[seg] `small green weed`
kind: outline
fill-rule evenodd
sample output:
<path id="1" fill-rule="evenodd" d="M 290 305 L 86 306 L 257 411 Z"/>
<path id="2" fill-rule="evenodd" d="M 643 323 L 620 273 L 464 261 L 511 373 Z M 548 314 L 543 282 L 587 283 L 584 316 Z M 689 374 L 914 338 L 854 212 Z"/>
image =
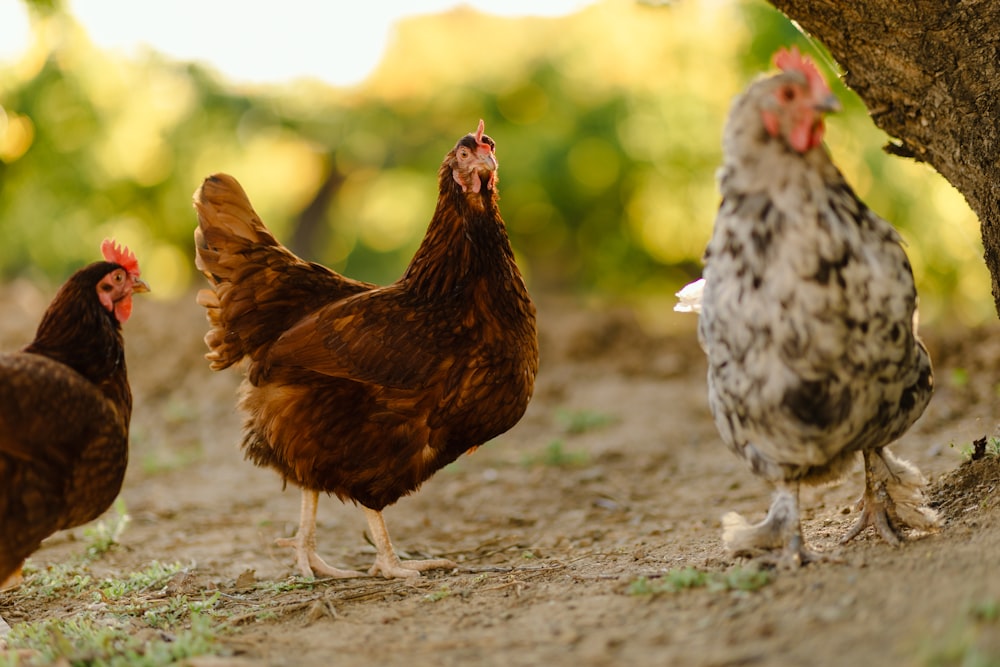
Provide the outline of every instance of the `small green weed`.
<path id="1" fill-rule="evenodd" d="M 572 411 L 564 409 L 559 409 L 556 414 L 556 418 L 563 425 L 564 431 L 568 434 L 578 434 L 609 425 L 618 421 L 617 418 L 611 415 L 589 410 Z"/>
<path id="2" fill-rule="evenodd" d="M 89 583 L 89 576 L 85 574 L 86 565 L 102 557 L 115 545 L 130 521 L 124 501 L 118 497 L 113 506 L 115 514 L 84 528 L 83 532 L 86 543 L 85 552 L 73 560 L 52 566 L 43 571 L 34 568 L 29 558 L 25 565 L 25 574 L 38 573 L 28 585 L 37 588 L 38 594 L 44 597 L 50 597 L 64 593 L 69 589 L 85 586 Z"/>
<path id="3" fill-rule="evenodd" d="M 86 571 L 86 562 L 68 563 L 38 571 L 26 567 L 26 582 L 9 594 L 18 597 L 51 597 L 74 598 L 94 601 L 68 618 L 52 618 L 15 624 L 7 638 L 9 648 L 34 650 L 39 654 L 30 664 L 59 664 L 103 667 L 168 665 L 197 655 L 226 653 L 215 641 L 222 628 L 213 619 L 226 616 L 219 608 L 221 593 L 216 591 L 202 597 L 190 598 L 186 595 L 167 595 L 167 584 L 182 568 L 180 564 L 163 564 L 154 561 L 146 569 L 128 574 L 96 580 Z M 0 654 L 0 667 L 13 667 L 18 664 L 14 653 Z"/>
<path id="4" fill-rule="evenodd" d="M 144 473 L 151 476 L 185 468 L 201 460 L 204 455 L 199 447 L 188 447 L 175 453 L 156 451 L 148 453 L 141 460 L 141 468 Z"/>
<path id="5" fill-rule="evenodd" d="M 971 443 L 960 446 L 959 449 L 963 459 L 975 461 L 983 458 L 987 456 L 994 457 L 1000 456 L 1000 438 L 996 437 L 989 438 L 985 437 L 976 440 Z M 954 448 L 955 444 L 951 442 L 950 447 Z"/>
<path id="6" fill-rule="evenodd" d="M 86 665 L 90 667 L 151 667 L 173 664 L 192 657 L 219 652 L 215 630 L 209 618 L 191 613 L 188 626 L 175 629 L 170 633 L 137 633 L 138 628 L 128 621 L 95 616 L 88 611 L 69 619 L 52 619 L 15 625 L 7 638 L 11 649 L 30 649 L 36 652 L 30 664 L 47 664 Z M 0 654 L 0 667 L 14 667 L 19 664 L 19 658 L 14 654 Z"/>
<path id="7" fill-rule="evenodd" d="M 304 578 L 296 576 L 292 576 L 280 581 L 260 581 L 256 583 L 255 590 L 276 594 L 296 590 L 313 590 L 316 585 L 316 580 Z"/>
<path id="8" fill-rule="evenodd" d="M 923 663 L 929 667 L 1000 667 L 1000 655 L 997 651 L 996 637 L 1000 631 L 1000 600 L 990 599 L 973 604 L 951 624 L 950 628 L 941 636 L 935 638 L 926 645 Z"/>
<path id="9" fill-rule="evenodd" d="M 588 453 L 581 451 L 569 451 L 562 440 L 554 440 L 546 446 L 542 452 L 532 456 L 526 456 L 523 460 L 523 464 L 527 467 L 532 467 L 538 465 L 549 467 L 574 467 L 586 465 L 589 459 Z"/>
<path id="10" fill-rule="evenodd" d="M 206 598 L 190 600 L 184 595 L 179 595 L 157 601 L 149 600 L 142 601 L 137 610 L 144 623 L 152 628 L 166 630 L 182 624 L 188 619 L 197 616 L 211 617 L 221 598 L 221 594 L 216 592 Z"/>
<path id="11" fill-rule="evenodd" d="M 69 562 L 56 564 L 43 569 L 36 569 L 29 559 L 25 564 L 24 568 L 25 580 L 16 590 L 16 594 L 28 597 L 36 597 L 46 599 L 63 596 L 75 597 L 79 595 L 92 584 L 92 580 L 86 569 L 86 563 L 80 562 Z"/>
<path id="12" fill-rule="evenodd" d="M 630 583 L 627 591 L 629 595 L 638 596 L 656 595 L 664 593 L 672 593 L 695 588 L 705 588 L 713 592 L 734 591 L 743 591 L 750 592 L 758 590 L 771 582 L 772 576 L 768 571 L 752 569 L 735 568 L 723 573 L 706 572 L 690 567 L 679 569 L 672 569 L 659 578 L 652 580 L 646 577 L 640 577 Z"/>
<path id="13" fill-rule="evenodd" d="M 168 580 L 181 570 L 182 566 L 178 563 L 164 565 L 154 560 L 145 570 L 131 574 L 125 578 L 111 578 L 103 580 L 100 584 L 98 590 L 99 596 L 105 600 L 116 601 L 128 595 L 144 592 L 163 586 Z"/>
<path id="14" fill-rule="evenodd" d="M 989 623 L 996 623 L 1000 622 L 1000 600 L 995 599 L 991 599 L 973 605 L 970 613 L 973 619 L 980 622 Z"/>
<path id="15" fill-rule="evenodd" d="M 426 594 L 423 599 L 430 602 L 437 602 L 452 595 L 452 591 L 447 584 L 443 585 L 436 591 Z"/>
<path id="16" fill-rule="evenodd" d="M 84 529 L 84 536 L 87 542 L 86 553 L 87 560 L 92 561 L 98 559 L 106 553 L 115 545 L 130 521 L 130 517 L 126 511 L 124 500 L 119 497 L 114 503 L 115 515 L 107 517 Z"/>

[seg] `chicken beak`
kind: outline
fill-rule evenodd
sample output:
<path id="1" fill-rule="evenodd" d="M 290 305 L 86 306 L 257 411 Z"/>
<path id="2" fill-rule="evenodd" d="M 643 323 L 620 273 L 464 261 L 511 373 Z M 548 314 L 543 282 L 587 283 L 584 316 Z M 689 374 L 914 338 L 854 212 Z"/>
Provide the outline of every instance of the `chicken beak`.
<path id="1" fill-rule="evenodd" d="M 132 289 L 133 293 L 147 293 L 151 291 L 147 283 L 140 278 L 136 277 L 133 281 Z"/>
<path id="2" fill-rule="evenodd" d="M 498 162 L 494 154 L 490 152 L 481 152 L 479 160 L 481 166 L 491 172 L 495 172 L 498 168 Z"/>
<path id="3" fill-rule="evenodd" d="M 816 102 L 813 107 L 817 111 L 823 113 L 830 113 L 839 112 L 842 108 L 842 107 L 837 97 L 831 92 L 823 98 Z"/>

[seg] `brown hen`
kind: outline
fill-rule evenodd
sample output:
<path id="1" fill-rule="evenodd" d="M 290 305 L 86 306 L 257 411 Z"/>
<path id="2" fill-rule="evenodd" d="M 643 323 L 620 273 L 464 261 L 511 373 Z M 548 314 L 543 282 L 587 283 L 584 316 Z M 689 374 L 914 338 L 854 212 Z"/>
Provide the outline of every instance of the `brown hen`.
<path id="1" fill-rule="evenodd" d="M 105 240 L 102 249 L 106 261 L 94 263 L 76 272 L 60 289 L 43 316 L 34 341 L 20 352 L 0 355 L 0 582 L 17 580 L 21 564 L 52 532 L 84 524 L 106 511 L 120 491 L 128 459 L 128 438 L 132 399 L 127 376 L 121 326 L 131 315 L 133 293 L 148 292 L 148 286 L 140 279 L 137 258 L 127 249 Z"/>
<path id="2" fill-rule="evenodd" d="M 362 504 L 378 554 L 368 573 L 394 577 L 417 576 L 421 570 L 455 566 L 449 560 L 401 561 L 392 548 L 381 510 L 416 489 L 442 466 L 513 427 L 522 416 L 531 396 L 538 363 L 535 310 L 518 269 L 498 207 L 495 146 L 480 124 L 476 133 L 464 136 L 446 156 L 439 170 L 439 201 L 422 243 L 401 279 L 384 288 L 346 278 L 320 265 L 299 259 L 274 238 L 257 216 L 241 186 L 230 175 L 209 176 L 194 196 L 200 224 L 195 232 L 196 262 L 213 287 L 198 294 L 211 326 L 206 338 L 212 369 L 219 370 L 244 360 L 247 367 L 239 405 L 248 414 L 242 446 L 246 457 L 258 465 L 272 468 L 302 489 L 301 521 L 296 537 L 278 542 L 296 548 L 298 569 L 306 576 L 351 577 L 361 573 L 329 567 L 315 552 L 315 514 L 320 491 Z"/>

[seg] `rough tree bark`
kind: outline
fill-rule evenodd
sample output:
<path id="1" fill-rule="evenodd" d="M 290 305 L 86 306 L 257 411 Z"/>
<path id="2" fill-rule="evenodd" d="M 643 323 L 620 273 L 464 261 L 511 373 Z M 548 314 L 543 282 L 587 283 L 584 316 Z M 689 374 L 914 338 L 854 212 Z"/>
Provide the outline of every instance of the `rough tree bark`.
<path id="1" fill-rule="evenodd" d="M 865 102 L 876 125 L 900 141 L 889 151 L 929 163 L 963 194 L 981 223 L 985 262 L 992 276 L 992 295 L 1000 314 L 1000 0 L 772 0 L 772 4 L 825 45 L 846 72 L 845 81 Z"/>

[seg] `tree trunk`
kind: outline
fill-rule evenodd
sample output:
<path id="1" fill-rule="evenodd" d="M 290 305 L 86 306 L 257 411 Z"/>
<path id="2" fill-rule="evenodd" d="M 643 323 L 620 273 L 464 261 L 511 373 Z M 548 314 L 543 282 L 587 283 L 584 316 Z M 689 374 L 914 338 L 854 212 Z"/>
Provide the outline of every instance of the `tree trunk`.
<path id="1" fill-rule="evenodd" d="M 992 295 L 1000 314 L 1000 0 L 860 0 L 771 0 L 774 5 L 824 44 L 846 72 L 845 81 L 865 102 L 876 125 L 900 141 L 889 151 L 929 163 L 964 195 L 981 222 L 985 262 L 992 276 Z"/>
<path id="2" fill-rule="evenodd" d="M 345 181 L 345 176 L 338 168 L 335 154 L 329 154 L 327 158 L 327 175 L 311 201 L 298 215 L 287 246 L 295 253 L 302 257 L 307 257 L 314 261 L 321 261 L 322 257 L 320 250 L 325 242 L 325 216 L 333 200 Z"/>

